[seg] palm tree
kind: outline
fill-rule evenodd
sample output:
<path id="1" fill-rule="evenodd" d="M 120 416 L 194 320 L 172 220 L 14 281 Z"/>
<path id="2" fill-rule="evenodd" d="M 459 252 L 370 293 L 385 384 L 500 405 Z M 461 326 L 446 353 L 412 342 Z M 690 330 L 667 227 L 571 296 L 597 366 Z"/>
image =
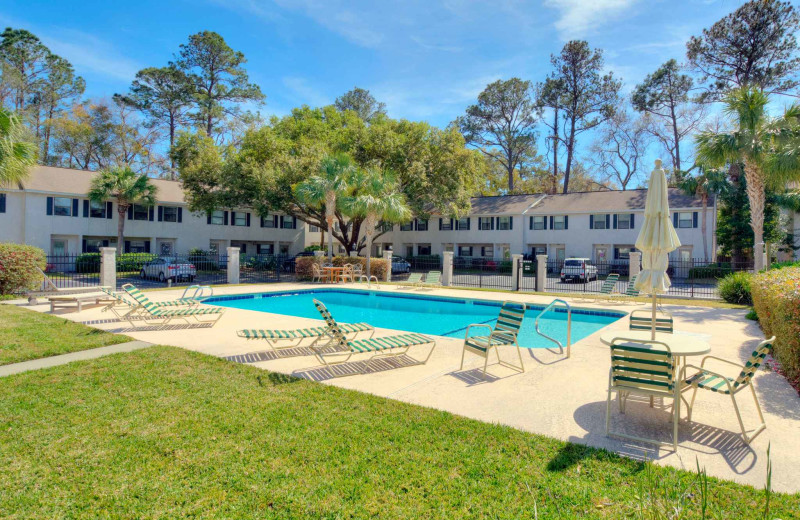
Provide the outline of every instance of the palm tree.
<path id="1" fill-rule="evenodd" d="M 152 206 L 156 204 L 156 198 L 157 188 L 145 174 L 137 174 L 128 165 L 100 171 L 98 175 L 92 179 L 91 185 L 88 195 L 93 202 L 104 202 L 110 199 L 115 199 L 117 204 L 118 218 L 117 243 L 117 254 L 122 253 L 125 219 L 128 209 L 134 204 L 139 204 L 147 206 Z"/>
<path id="2" fill-rule="evenodd" d="M 351 179 L 355 170 L 351 158 L 343 153 L 326 157 L 322 160 L 319 173 L 295 186 L 295 194 L 300 201 L 312 207 L 320 208 L 324 206 L 328 233 L 328 261 L 332 262 L 333 250 L 333 224 L 337 207 L 337 197 L 345 194 L 349 188 Z"/>
<path id="3" fill-rule="evenodd" d="M 27 176 L 31 168 L 36 165 L 37 157 L 37 145 L 27 138 L 26 131 L 20 120 L 13 112 L 0 108 L 0 186 L 21 181 Z"/>
<path id="4" fill-rule="evenodd" d="M 375 168 L 359 171 L 353 185 L 357 187 L 354 194 L 345 198 L 342 203 L 345 213 L 352 217 L 364 217 L 367 255 L 366 273 L 368 277 L 371 273 L 371 264 L 372 242 L 376 229 L 381 222 L 390 223 L 398 223 L 408 221 L 412 214 L 405 197 L 399 190 L 399 186 L 392 172 Z"/>
<path id="5" fill-rule="evenodd" d="M 695 138 L 698 162 L 708 167 L 722 167 L 728 164 L 741 163 L 744 169 L 747 193 L 751 214 L 751 226 L 754 232 L 755 254 L 754 262 L 756 270 L 763 268 L 763 259 L 758 250 L 763 242 L 764 212 L 767 186 L 783 188 L 789 180 L 800 178 L 800 106 L 794 104 L 779 117 L 770 117 L 766 111 L 769 99 L 763 91 L 749 87 L 742 87 L 731 92 L 725 99 L 724 112 L 736 121 L 738 129 L 728 133 L 702 132 Z"/>
<path id="6" fill-rule="evenodd" d="M 711 169 L 700 167 L 698 175 L 692 176 L 681 176 L 678 181 L 678 188 L 688 195 L 693 196 L 698 196 L 701 200 L 703 210 L 701 220 L 701 228 L 703 241 L 704 257 L 705 263 L 709 262 L 708 246 L 706 233 L 707 227 L 707 211 L 709 199 L 712 194 L 716 195 L 721 194 L 728 186 L 724 171 L 717 169 Z"/>

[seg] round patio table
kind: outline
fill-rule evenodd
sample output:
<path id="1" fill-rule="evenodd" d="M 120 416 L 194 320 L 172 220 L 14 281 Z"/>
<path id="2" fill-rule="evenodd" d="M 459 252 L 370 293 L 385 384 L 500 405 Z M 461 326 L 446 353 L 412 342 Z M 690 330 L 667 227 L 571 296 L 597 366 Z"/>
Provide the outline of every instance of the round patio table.
<path id="1" fill-rule="evenodd" d="M 339 267 L 327 266 L 322 268 L 323 272 L 327 272 L 328 280 L 331 283 L 338 283 L 340 275 L 344 272 L 345 268 L 344 266 Z"/>
<path id="2" fill-rule="evenodd" d="M 710 353 L 710 345 L 708 341 L 691 335 L 662 333 L 656 332 L 655 340 L 666 344 L 674 356 L 683 358 L 687 356 L 694 356 Z M 613 330 L 604 332 L 600 336 L 601 342 L 607 345 L 611 345 L 612 341 L 616 338 L 623 338 L 635 341 L 650 341 L 652 336 L 651 331 L 639 330 L 634 331 L 626 330 Z"/>

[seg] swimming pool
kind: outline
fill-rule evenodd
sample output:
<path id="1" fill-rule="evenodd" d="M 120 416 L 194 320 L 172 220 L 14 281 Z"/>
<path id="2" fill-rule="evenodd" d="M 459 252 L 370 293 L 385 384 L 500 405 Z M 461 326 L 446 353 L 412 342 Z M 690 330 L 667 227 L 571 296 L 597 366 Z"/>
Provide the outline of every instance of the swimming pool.
<path id="1" fill-rule="evenodd" d="M 316 319 L 322 319 L 311 301 L 315 298 L 323 302 L 338 322 L 367 322 L 373 326 L 450 337 L 462 337 L 470 324 L 479 323 L 493 325 L 497 317 L 501 302 L 484 300 L 429 296 L 425 295 L 322 288 L 294 291 L 218 296 L 208 298 L 203 302 L 219 306 Z M 618 311 L 601 311 L 572 308 L 572 342 L 574 343 L 623 317 L 626 313 Z M 536 334 L 534 326 L 535 318 L 545 306 L 529 304 L 518 340 L 521 346 L 528 348 L 553 348 L 553 343 Z M 567 313 L 560 308 L 554 312 L 548 312 L 540 321 L 541 331 L 566 343 Z M 265 325 L 253 323 L 252 328 L 270 328 Z M 486 333 L 479 329 L 470 333 Z"/>

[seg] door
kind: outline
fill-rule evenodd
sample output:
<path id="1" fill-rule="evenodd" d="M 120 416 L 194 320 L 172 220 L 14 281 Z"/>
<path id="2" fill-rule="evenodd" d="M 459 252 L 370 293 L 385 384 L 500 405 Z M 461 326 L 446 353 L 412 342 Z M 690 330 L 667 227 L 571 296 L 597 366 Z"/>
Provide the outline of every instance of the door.
<path id="1" fill-rule="evenodd" d="M 595 246 L 595 262 L 598 264 L 606 263 L 608 260 L 608 246 Z"/>
<path id="2" fill-rule="evenodd" d="M 52 256 L 61 257 L 68 255 L 67 242 L 65 239 L 53 239 L 51 242 L 51 252 Z"/>
<path id="3" fill-rule="evenodd" d="M 561 247 L 555 249 L 557 265 L 562 265 L 566 257 L 565 254 L 565 248 Z"/>
<path id="4" fill-rule="evenodd" d="M 174 243 L 171 241 L 161 241 L 159 248 L 159 254 L 162 256 L 172 256 L 174 249 Z"/>

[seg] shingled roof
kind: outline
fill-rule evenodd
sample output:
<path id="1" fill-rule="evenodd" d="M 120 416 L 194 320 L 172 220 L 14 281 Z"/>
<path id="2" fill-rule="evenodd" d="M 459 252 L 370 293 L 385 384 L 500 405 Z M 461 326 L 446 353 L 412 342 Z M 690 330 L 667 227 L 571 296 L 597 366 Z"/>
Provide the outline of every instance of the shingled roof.
<path id="1" fill-rule="evenodd" d="M 529 214 L 588 213 L 593 212 L 610 212 L 630 210 L 644 210 L 647 192 L 646 188 L 637 190 L 585 192 L 562 194 L 548 195 L 526 213 Z M 668 195 L 670 209 L 698 209 L 703 207 L 700 197 L 687 195 L 678 188 L 668 188 Z M 709 201 L 709 207 L 715 203 L 712 196 Z"/>

